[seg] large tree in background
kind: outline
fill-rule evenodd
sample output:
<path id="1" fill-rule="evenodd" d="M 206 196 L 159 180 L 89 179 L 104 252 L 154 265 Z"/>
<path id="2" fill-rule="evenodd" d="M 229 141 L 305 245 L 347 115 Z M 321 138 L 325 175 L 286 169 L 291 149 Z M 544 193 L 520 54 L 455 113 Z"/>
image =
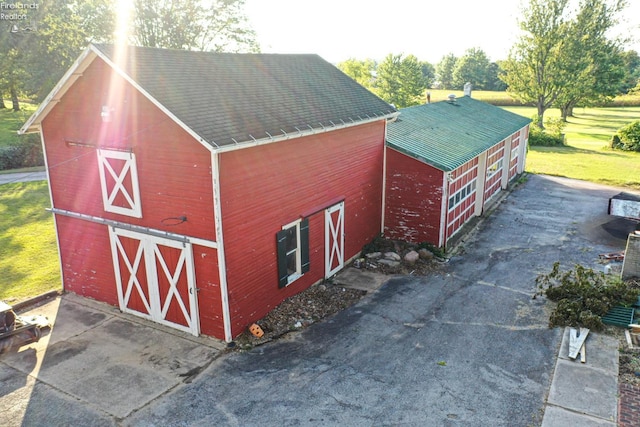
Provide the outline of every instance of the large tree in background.
<path id="1" fill-rule="evenodd" d="M 376 93 L 384 100 L 392 104 L 397 108 L 404 108 L 410 106 L 419 104 L 424 101 L 421 98 L 426 88 L 425 82 L 423 77 L 421 64 L 414 55 L 409 55 L 403 58 L 403 54 L 397 55 L 389 54 L 379 65 L 377 69 L 376 88 Z"/>
<path id="2" fill-rule="evenodd" d="M 376 64 L 374 60 L 370 59 L 363 60 L 349 59 L 338 64 L 337 65 L 338 68 L 353 79 L 359 84 L 373 92 L 374 90 L 374 77 L 376 70 Z"/>
<path id="3" fill-rule="evenodd" d="M 209 51 L 218 51 L 237 52 L 244 51 L 257 52 L 259 48 L 254 31 L 251 29 L 243 12 L 244 0 L 134 0 L 134 19 L 131 38 L 133 44 L 142 46 Z"/>
<path id="4" fill-rule="evenodd" d="M 64 7 L 54 0 L 48 0 L 40 3 L 37 20 L 37 31 L 29 34 L 28 48 L 25 53 L 25 59 L 29 72 L 29 76 L 24 82 L 24 92 L 37 101 L 41 101 L 49 92 L 86 46 L 89 41 L 102 42 L 111 42 L 114 29 L 114 15 L 109 0 L 80 0 L 67 2 Z"/>
<path id="5" fill-rule="evenodd" d="M 525 103 L 532 103 L 536 106 L 538 119 L 537 126 L 543 128 L 543 120 L 545 111 L 551 107 L 565 86 L 569 78 L 563 68 L 563 53 L 567 36 L 568 26 L 566 19 L 568 0 L 530 0 L 528 4 L 523 11 L 520 26 L 524 33 L 516 43 L 510 52 L 508 60 L 503 63 L 505 72 L 503 78 L 508 87 L 508 91 L 516 98 Z"/>
<path id="6" fill-rule="evenodd" d="M 640 56 L 636 51 L 630 50 L 632 51 L 625 51 L 622 55 L 625 71 L 625 75 L 621 91 L 623 93 L 628 93 L 636 88 L 640 88 Z"/>
<path id="7" fill-rule="evenodd" d="M 543 129 L 544 112 L 553 105 L 561 108 L 564 117 L 571 114 L 574 106 L 600 101 L 616 94 L 620 86 L 622 75 L 620 51 L 616 43 L 606 38 L 606 33 L 615 23 L 615 15 L 622 10 L 625 4 L 624 0 L 581 0 L 577 10 L 571 12 L 568 0 L 529 0 L 520 25 L 524 33 L 512 49 L 508 60 L 503 63 L 505 72 L 503 78 L 513 96 L 526 103 L 532 103 L 537 107 L 538 117 L 537 125 Z"/>
<path id="8" fill-rule="evenodd" d="M 579 10 L 574 20 L 570 22 L 563 53 L 565 73 L 570 76 L 563 89 L 554 103 L 561 111 L 561 116 L 564 121 L 573 114 L 574 107 L 578 105 L 592 105 L 603 102 L 619 93 L 624 79 L 624 64 L 621 50 L 616 43 L 607 39 L 606 33 L 615 23 L 615 16 L 623 5 L 619 3 L 609 4 L 603 0 L 582 0 Z"/>
<path id="9" fill-rule="evenodd" d="M 482 49 L 478 48 L 472 48 L 467 50 L 456 62 L 453 71 L 453 88 L 460 89 L 468 82 L 472 83 L 474 88 L 481 90 L 486 89 L 488 78 L 488 73 L 490 62 L 488 57 Z"/>
<path id="10" fill-rule="evenodd" d="M 39 101 L 49 92 L 89 42 L 113 42 L 117 12 L 116 2 L 105 0 L 71 0 L 63 2 L 52 0 L 39 0 L 37 9 L 25 9 L 19 12 L 29 14 L 29 20 L 19 22 L 17 29 L 12 26 L 17 23 L 6 20 L 0 21 L 0 98 L 7 94 L 11 96 L 14 109 L 19 109 L 18 96 L 24 96 Z M 244 0 L 156 0 L 140 1 L 136 0 L 134 5 L 131 42 L 138 45 L 201 50 L 230 51 L 259 51 L 254 33 L 248 25 L 243 10 Z"/>
<path id="11" fill-rule="evenodd" d="M 507 85 L 500 79 L 500 75 L 504 73 L 501 64 L 504 61 L 498 61 L 490 63 L 487 72 L 487 84 L 485 89 L 491 91 L 504 91 L 507 89 Z"/>
<path id="12" fill-rule="evenodd" d="M 422 61 L 420 64 L 421 66 L 424 83 L 427 88 L 431 88 L 435 80 L 435 67 L 430 63 L 426 61 Z"/>
<path id="13" fill-rule="evenodd" d="M 443 89 L 453 89 L 453 74 L 457 60 L 457 57 L 452 53 L 451 53 L 444 56 L 441 60 L 436 66 L 436 79 L 440 88 Z"/>

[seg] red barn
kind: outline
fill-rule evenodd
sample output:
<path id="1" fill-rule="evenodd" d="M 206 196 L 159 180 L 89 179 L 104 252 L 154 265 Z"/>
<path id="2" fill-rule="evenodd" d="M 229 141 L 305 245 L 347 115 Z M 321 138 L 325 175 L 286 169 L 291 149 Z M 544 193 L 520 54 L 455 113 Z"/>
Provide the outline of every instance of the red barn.
<path id="1" fill-rule="evenodd" d="M 288 297 L 338 272 L 365 244 L 382 232 L 385 134 L 387 120 L 398 115 L 393 108 L 316 55 L 232 54 L 90 45 L 20 131 L 41 133 L 48 174 L 64 289 L 118 306 L 121 310 L 188 332 L 231 340 Z"/>
<path id="2" fill-rule="evenodd" d="M 397 120 L 388 124 L 386 163 L 385 236 L 413 242 L 428 242 L 437 247 L 445 247 L 450 238 L 471 218 L 482 214 L 487 202 L 524 170 L 528 132 L 530 120 L 502 109 L 467 97 L 402 109 Z"/>

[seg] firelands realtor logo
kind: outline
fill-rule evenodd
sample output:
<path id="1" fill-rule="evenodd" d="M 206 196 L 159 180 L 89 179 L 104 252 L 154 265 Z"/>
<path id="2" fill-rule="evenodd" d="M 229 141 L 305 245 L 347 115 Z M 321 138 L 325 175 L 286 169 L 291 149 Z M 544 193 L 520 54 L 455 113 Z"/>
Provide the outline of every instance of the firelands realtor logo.
<path id="1" fill-rule="evenodd" d="M 36 10 L 40 7 L 38 3 L 26 3 L 16 2 L 12 3 L 0 2 L 0 21 L 16 21 L 27 20 L 28 18 L 27 12 L 30 10 Z"/>

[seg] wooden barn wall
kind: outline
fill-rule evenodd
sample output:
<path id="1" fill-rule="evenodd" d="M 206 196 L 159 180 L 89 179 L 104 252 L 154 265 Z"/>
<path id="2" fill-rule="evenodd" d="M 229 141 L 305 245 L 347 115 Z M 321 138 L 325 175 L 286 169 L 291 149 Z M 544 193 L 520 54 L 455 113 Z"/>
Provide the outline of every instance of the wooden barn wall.
<path id="1" fill-rule="evenodd" d="M 54 206 L 58 208 L 171 232 L 215 240 L 210 153 L 125 81 L 113 73 L 100 59 L 96 59 L 43 121 L 43 130 L 52 188 Z M 68 145 L 65 140 L 109 148 L 130 149 L 135 153 L 141 196 L 142 218 L 105 212 L 102 201 L 96 148 Z M 103 123 L 100 118 L 103 104 L 113 107 L 111 122 Z M 167 219 L 185 215 L 188 221 L 179 224 Z"/>
<path id="2" fill-rule="evenodd" d="M 487 167 L 487 171 L 484 198 L 485 202 L 500 191 L 502 175 L 507 165 L 505 165 L 505 145 L 507 140 L 503 140 L 488 150 L 486 163 Z M 492 167 L 496 168 L 492 171 Z"/>
<path id="3" fill-rule="evenodd" d="M 385 219 L 385 237 L 413 242 L 429 242 L 437 247 L 439 243 L 443 184 L 443 172 L 427 164 L 387 147 Z"/>
<path id="4" fill-rule="evenodd" d="M 82 220 L 75 219 L 61 215 L 56 215 L 56 222 L 59 245 L 61 249 L 62 277 L 65 291 L 69 291 L 113 305 L 118 306 L 118 297 L 115 277 L 111 255 L 108 227 L 104 225 Z"/>
<path id="5" fill-rule="evenodd" d="M 384 134 L 384 122 L 373 123 L 220 154 L 221 205 L 224 235 L 232 335 L 237 336 L 250 323 L 261 318 L 286 298 L 300 292 L 324 277 L 324 210 L 308 216 L 310 221 L 310 271 L 284 289 L 278 289 L 276 234 L 283 226 L 326 206 L 330 202 L 344 196 L 345 261 L 356 254 L 381 231 Z"/>
<path id="6" fill-rule="evenodd" d="M 43 133 L 51 183 L 53 202 L 55 208 L 155 229 L 215 241 L 215 229 L 210 152 L 202 146 L 121 78 L 113 73 L 100 59 L 96 59 L 53 109 L 43 122 Z M 116 287 L 107 226 L 58 215 L 57 218 L 65 289 L 114 305 L 118 304 Z M 135 153 L 141 197 L 142 218 L 106 212 L 103 207 L 96 148 L 68 145 L 65 140 L 109 148 L 130 149 Z M 202 333 L 223 338 L 222 313 L 216 250 L 193 245 Z M 111 122 L 103 123 L 101 119 L 102 105 L 113 106 Z M 186 216 L 187 220 L 179 224 L 173 218 Z"/>
<path id="7" fill-rule="evenodd" d="M 447 213 L 447 228 L 446 237 L 450 237 L 458 231 L 475 213 L 475 205 L 477 194 L 478 159 L 477 157 L 452 171 L 448 190 Z"/>
<path id="8" fill-rule="evenodd" d="M 224 339 L 224 326 L 218 264 L 218 255 L 216 249 L 201 246 L 193 244 L 192 247 L 193 252 L 194 268 L 196 276 L 197 299 L 200 321 L 200 332 L 205 335 L 213 336 L 219 339 Z"/>

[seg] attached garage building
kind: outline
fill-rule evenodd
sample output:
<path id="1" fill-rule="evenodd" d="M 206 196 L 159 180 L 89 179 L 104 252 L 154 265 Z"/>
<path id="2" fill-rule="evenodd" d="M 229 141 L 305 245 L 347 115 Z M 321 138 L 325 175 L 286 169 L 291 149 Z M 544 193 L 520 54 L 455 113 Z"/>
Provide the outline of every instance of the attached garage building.
<path id="1" fill-rule="evenodd" d="M 530 120 L 495 106 L 465 96 L 461 98 L 403 109 L 397 120 L 388 125 L 386 158 L 385 235 L 391 238 L 415 242 L 428 242 L 438 247 L 445 247 L 450 238 L 473 217 L 481 215 L 488 202 L 524 170 Z"/>

